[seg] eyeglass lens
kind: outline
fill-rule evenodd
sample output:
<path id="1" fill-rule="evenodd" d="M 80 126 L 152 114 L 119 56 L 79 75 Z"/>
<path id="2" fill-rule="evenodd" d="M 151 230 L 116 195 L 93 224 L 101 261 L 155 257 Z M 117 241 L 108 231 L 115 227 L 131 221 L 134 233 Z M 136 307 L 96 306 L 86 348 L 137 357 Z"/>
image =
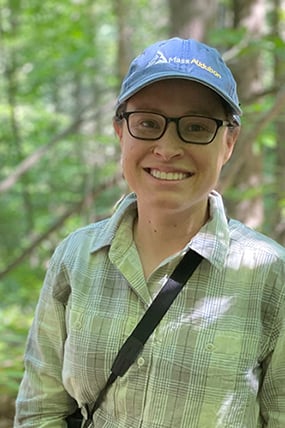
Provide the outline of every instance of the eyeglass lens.
<path id="1" fill-rule="evenodd" d="M 175 119 L 170 119 L 160 114 L 148 112 L 130 112 L 125 115 L 128 122 L 129 131 L 132 136 L 139 139 L 154 140 L 161 138 L 165 131 L 169 122 L 172 121 L 176 122 L 177 131 L 181 139 L 186 142 L 190 142 L 200 144 L 207 144 L 212 141 L 216 134 L 218 127 L 217 123 L 214 119 L 197 116 L 185 116 Z"/>

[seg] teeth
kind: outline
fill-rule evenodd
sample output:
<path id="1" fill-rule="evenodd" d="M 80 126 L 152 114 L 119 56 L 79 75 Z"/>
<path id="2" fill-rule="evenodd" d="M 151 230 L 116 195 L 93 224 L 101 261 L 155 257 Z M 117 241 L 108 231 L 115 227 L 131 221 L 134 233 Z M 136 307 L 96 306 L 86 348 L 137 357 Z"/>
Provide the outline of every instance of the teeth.
<path id="1" fill-rule="evenodd" d="M 189 175 L 184 173 L 178 172 L 169 172 L 169 173 L 157 170 L 150 170 L 150 174 L 156 178 L 164 180 L 175 181 L 182 180 L 188 177 Z"/>

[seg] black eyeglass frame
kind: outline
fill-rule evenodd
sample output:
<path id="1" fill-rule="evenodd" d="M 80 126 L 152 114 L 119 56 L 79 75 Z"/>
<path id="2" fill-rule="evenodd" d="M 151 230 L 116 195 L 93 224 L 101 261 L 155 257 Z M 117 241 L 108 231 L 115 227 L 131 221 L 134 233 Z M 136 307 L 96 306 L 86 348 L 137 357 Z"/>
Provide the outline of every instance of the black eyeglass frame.
<path id="1" fill-rule="evenodd" d="M 220 127 L 224 126 L 231 127 L 236 126 L 231 122 L 229 121 L 201 115 L 185 115 L 178 117 L 169 117 L 160 113 L 153 112 L 147 111 L 142 111 L 139 110 L 135 111 L 131 111 L 121 112 L 117 115 L 117 119 L 121 120 L 125 119 L 127 124 L 128 131 L 132 137 L 138 139 L 138 140 L 153 141 L 159 140 L 165 133 L 170 122 L 174 122 L 176 125 L 176 130 L 179 137 L 182 141 L 189 144 L 202 145 L 207 145 L 213 142 L 215 138 Z M 192 117 L 203 118 L 213 120 L 216 124 L 216 129 L 213 135 L 209 141 L 205 142 L 196 142 L 185 140 L 182 136 L 179 129 L 179 123 L 181 119 L 186 117 Z M 161 117 L 165 119 L 165 124 L 164 128 L 162 132 L 158 137 L 152 138 L 139 137 L 133 134 L 130 128 L 129 121 L 129 117 L 135 113 L 144 113 L 148 114 L 148 113 L 156 115 Z"/>

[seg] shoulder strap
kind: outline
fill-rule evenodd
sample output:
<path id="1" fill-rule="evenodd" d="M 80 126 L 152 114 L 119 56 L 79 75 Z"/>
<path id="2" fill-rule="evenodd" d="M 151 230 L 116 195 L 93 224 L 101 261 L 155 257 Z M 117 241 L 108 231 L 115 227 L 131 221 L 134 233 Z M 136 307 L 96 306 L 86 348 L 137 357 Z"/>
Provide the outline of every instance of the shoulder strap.
<path id="1" fill-rule="evenodd" d="M 190 249 L 184 256 L 176 268 L 154 300 L 127 340 L 125 342 L 116 357 L 111 370 L 116 376 L 123 376 L 130 366 L 134 362 L 141 351 L 144 345 L 167 311 L 179 293 L 202 259 L 201 255 Z"/>
<path id="2" fill-rule="evenodd" d="M 116 357 L 111 369 L 111 373 L 105 386 L 100 392 L 85 424 L 82 428 L 88 428 L 92 426 L 92 421 L 93 415 L 104 399 L 109 388 L 118 376 L 123 376 L 136 359 L 142 350 L 144 345 L 167 311 L 170 306 L 189 278 L 202 260 L 202 256 L 191 249 L 183 256 L 183 257 L 169 278 L 131 334 L 123 344 Z"/>

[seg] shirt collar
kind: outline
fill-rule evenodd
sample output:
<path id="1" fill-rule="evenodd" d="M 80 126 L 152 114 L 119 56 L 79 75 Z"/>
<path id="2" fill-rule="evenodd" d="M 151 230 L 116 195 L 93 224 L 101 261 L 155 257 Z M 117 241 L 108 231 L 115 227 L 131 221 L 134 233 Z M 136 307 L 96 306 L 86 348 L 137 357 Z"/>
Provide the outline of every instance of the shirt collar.
<path id="1" fill-rule="evenodd" d="M 220 270 L 224 265 L 229 246 L 230 237 L 228 223 L 224 208 L 222 197 L 216 191 L 212 191 L 209 196 L 210 219 L 193 238 L 187 246 L 200 254 L 212 264 Z M 105 224 L 94 238 L 94 242 L 91 248 L 92 253 L 106 246 L 110 246 L 118 228 L 122 220 L 130 210 L 136 210 L 136 195 L 133 192 L 122 199 L 117 205 L 112 217 L 103 221 Z"/>
<path id="2" fill-rule="evenodd" d="M 230 234 L 228 220 L 226 215 L 222 198 L 218 192 L 212 191 L 209 196 L 210 219 L 193 238 L 188 246 L 200 254 L 218 269 L 220 269 L 224 266 L 229 247 L 230 239 Z"/>
<path id="3" fill-rule="evenodd" d="M 106 246 L 110 246 L 118 228 L 121 222 L 126 215 L 127 211 L 136 210 L 136 197 L 134 193 L 131 193 L 119 201 L 116 206 L 113 215 L 109 218 L 103 220 L 101 224 L 103 225 L 98 232 L 91 247 L 91 253 L 95 252 Z"/>

